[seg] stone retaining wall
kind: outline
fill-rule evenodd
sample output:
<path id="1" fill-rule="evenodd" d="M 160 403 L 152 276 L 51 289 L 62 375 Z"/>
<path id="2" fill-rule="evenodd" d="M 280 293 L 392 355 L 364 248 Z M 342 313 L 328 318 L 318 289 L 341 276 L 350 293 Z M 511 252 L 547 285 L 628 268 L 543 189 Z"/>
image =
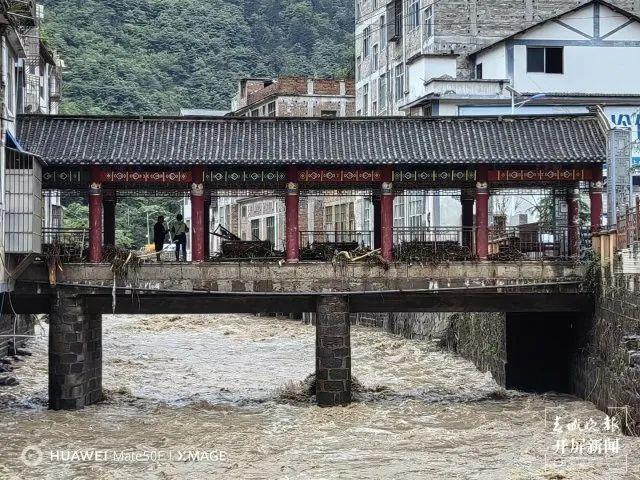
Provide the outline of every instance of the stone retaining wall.
<path id="1" fill-rule="evenodd" d="M 629 406 L 629 431 L 640 435 L 640 277 L 619 276 L 605 285 L 594 316 L 586 320 L 586 326 L 577 351 L 572 359 L 572 387 L 575 394 L 592 402 L 605 412 L 612 408 Z"/>

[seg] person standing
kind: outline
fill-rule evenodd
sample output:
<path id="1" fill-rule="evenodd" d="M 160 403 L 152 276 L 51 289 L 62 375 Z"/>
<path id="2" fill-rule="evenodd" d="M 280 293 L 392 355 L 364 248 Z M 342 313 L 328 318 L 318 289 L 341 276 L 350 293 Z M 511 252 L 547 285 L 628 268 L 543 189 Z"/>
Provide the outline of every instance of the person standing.
<path id="1" fill-rule="evenodd" d="M 187 258 L 186 251 L 186 247 L 187 239 L 186 235 L 189 230 L 186 224 L 183 220 L 183 216 L 179 213 L 176 217 L 176 220 L 173 224 L 171 230 L 173 237 L 173 241 L 176 245 L 175 254 L 177 263 L 180 261 L 180 250 L 182 249 L 184 262 Z"/>
<path id="2" fill-rule="evenodd" d="M 155 250 L 157 258 L 157 261 L 161 261 L 161 254 L 164 248 L 164 244 L 168 230 L 167 225 L 165 221 L 164 216 L 159 216 L 157 221 L 154 225 L 154 238 Z"/>

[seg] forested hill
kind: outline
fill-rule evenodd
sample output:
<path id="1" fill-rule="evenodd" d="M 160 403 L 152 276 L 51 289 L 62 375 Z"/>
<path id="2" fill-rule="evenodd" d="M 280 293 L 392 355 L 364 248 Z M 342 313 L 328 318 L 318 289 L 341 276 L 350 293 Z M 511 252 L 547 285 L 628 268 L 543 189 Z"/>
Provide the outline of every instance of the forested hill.
<path id="1" fill-rule="evenodd" d="M 180 108 L 204 108 L 227 109 L 238 78 L 244 76 L 269 76 L 283 74 L 322 75 L 345 75 L 352 64 L 354 12 L 352 0 L 45 0 L 45 36 L 48 43 L 59 50 L 66 63 L 63 92 L 63 113 L 119 113 L 166 114 L 177 113 Z"/>

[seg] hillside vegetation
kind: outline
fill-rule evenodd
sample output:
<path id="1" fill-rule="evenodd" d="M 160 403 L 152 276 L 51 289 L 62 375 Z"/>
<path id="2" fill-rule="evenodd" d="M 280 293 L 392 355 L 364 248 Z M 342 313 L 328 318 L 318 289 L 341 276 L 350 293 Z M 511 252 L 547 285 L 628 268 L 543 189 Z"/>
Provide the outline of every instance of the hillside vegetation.
<path id="1" fill-rule="evenodd" d="M 65 62 L 62 113 L 117 113 L 166 114 L 177 113 L 180 108 L 205 108 L 228 109 L 238 77 L 287 74 L 341 76 L 348 74 L 352 63 L 354 17 L 352 0 L 44 0 L 45 8 L 44 34 L 49 44 L 60 50 Z"/>

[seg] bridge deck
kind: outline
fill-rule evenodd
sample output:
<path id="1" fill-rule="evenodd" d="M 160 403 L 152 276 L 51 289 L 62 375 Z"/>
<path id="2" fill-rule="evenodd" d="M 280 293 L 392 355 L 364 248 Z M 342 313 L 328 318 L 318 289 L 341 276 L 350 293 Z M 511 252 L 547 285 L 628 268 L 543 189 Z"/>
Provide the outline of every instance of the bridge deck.
<path id="1" fill-rule="evenodd" d="M 148 264 L 139 269 L 136 281 L 118 282 L 116 293 L 116 313 L 250 313 L 275 311 L 295 313 L 315 311 L 318 298 L 324 295 L 339 294 L 348 298 L 350 312 L 584 312 L 593 309 L 593 296 L 581 292 L 583 268 L 575 264 L 537 263 L 506 264 L 489 262 L 469 262 L 434 266 L 394 264 L 387 270 L 379 266 L 353 264 L 341 266 L 323 263 L 277 264 Z M 87 308 L 95 313 L 112 313 L 113 275 L 109 265 L 72 264 L 64 266 L 58 277 L 59 287 L 76 289 L 78 295 L 87 302 Z M 43 265 L 34 264 L 22 276 L 12 306 L 21 313 L 38 313 L 48 311 L 54 291 L 48 284 L 46 271 Z"/>

